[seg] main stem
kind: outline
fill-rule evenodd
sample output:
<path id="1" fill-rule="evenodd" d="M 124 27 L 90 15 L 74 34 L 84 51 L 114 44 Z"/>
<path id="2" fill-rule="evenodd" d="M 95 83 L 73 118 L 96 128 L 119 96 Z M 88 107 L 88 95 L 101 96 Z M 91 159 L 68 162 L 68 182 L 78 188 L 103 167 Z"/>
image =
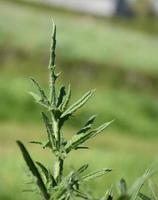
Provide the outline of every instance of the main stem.
<path id="1" fill-rule="evenodd" d="M 57 170 L 56 179 L 57 183 L 60 183 L 62 179 L 63 169 L 64 160 L 59 157 L 58 157 L 56 163 L 56 167 L 58 168 L 55 168 L 59 170 Z"/>
<path id="2" fill-rule="evenodd" d="M 56 148 L 57 154 L 55 154 L 56 156 L 56 161 L 54 169 L 54 176 L 58 184 L 59 183 L 60 183 L 62 179 L 63 167 L 64 160 L 63 159 L 61 155 L 61 134 L 59 126 L 59 121 L 58 117 L 56 117 L 54 113 L 50 113 L 52 114 L 53 132 L 54 136 L 55 134 L 56 144 Z M 55 54 L 56 46 L 56 25 L 53 25 L 53 31 L 52 38 L 51 51 L 49 67 L 50 73 L 50 92 L 51 102 L 54 108 L 55 106 L 56 108 L 56 97 L 55 84 L 57 76 L 56 77 L 55 70 L 55 64 L 56 52 Z"/>
<path id="3" fill-rule="evenodd" d="M 54 169 L 54 176 L 58 184 L 59 183 L 60 183 L 62 179 L 63 170 L 63 166 L 64 162 L 63 158 L 61 158 L 61 134 L 60 132 L 58 120 L 54 118 L 56 117 L 52 116 L 53 125 L 53 129 L 57 144 L 56 142 L 57 153 L 58 152 L 56 155 L 56 161 Z"/>

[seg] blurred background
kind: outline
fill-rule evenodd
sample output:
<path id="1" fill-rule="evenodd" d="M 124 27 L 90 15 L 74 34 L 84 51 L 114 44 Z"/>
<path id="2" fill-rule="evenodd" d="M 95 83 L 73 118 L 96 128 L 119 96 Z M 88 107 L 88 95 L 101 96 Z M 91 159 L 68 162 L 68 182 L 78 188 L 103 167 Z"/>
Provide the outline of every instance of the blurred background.
<path id="1" fill-rule="evenodd" d="M 29 174 L 15 141 L 19 139 L 25 142 L 32 153 L 32 157 L 45 163 L 52 168 L 50 151 L 43 152 L 39 146 L 32 145 L 27 142 L 35 139 L 44 140 L 46 136 L 44 126 L 41 121 L 40 113 L 41 109 L 36 105 L 28 93 L 33 88 L 28 77 L 35 77 L 46 89 L 48 85 L 48 66 L 52 24 L 52 17 L 57 25 L 57 63 L 58 71 L 62 71 L 62 77 L 58 84 L 72 84 L 73 94 L 72 102 L 80 97 L 83 93 L 92 88 L 96 88 L 96 93 L 86 106 L 68 123 L 64 131 L 67 136 L 74 133 L 84 122 L 86 118 L 93 114 L 98 114 L 96 125 L 114 119 L 115 121 L 104 133 L 88 143 L 90 150 L 73 152 L 66 162 L 66 171 L 79 166 L 83 163 L 90 163 L 90 170 L 103 167 L 109 167 L 113 169 L 112 173 L 91 183 L 87 188 L 92 187 L 95 194 L 103 194 L 106 188 L 116 184 L 123 177 L 127 179 L 129 185 L 158 159 L 158 92 L 158 0 L 61 0 L 0 0 L 0 200 L 19 200 L 36 199 L 40 197 L 22 191 L 33 187 L 29 184 Z"/>

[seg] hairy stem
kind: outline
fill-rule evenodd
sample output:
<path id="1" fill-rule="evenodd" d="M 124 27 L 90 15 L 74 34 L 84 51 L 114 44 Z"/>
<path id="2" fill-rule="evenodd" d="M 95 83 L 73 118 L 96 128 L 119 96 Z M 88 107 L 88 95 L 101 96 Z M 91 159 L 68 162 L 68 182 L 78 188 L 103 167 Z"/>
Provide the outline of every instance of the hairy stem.
<path id="1" fill-rule="evenodd" d="M 64 160 L 59 157 L 58 156 L 56 163 L 55 164 L 55 168 L 54 175 L 56 179 L 57 183 L 60 183 L 62 179 L 63 172 L 63 168 Z"/>
<path id="2" fill-rule="evenodd" d="M 56 104 L 56 91 L 55 84 L 56 78 L 54 73 L 55 67 L 54 65 L 49 65 L 48 69 L 50 70 L 50 76 L 49 74 L 50 78 L 49 76 L 50 88 L 50 101 L 51 103 L 55 108 Z"/>
<path id="3" fill-rule="evenodd" d="M 53 130 L 53 134 L 55 135 L 56 141 L 57 141 L 56 146 L 58 153 L 57 155 L 56 153 L 56 161 L 54 169 L 54 176 L 58 184 L 59 183 L 60 183 L 62 179 L 63 169 L 64 160 L 62 159 L 60 154 L 61 150 L 61 132 L 60 132 L 58 119 L 55 118 L 53 113 L 52 112 L 52 116 Z"/>

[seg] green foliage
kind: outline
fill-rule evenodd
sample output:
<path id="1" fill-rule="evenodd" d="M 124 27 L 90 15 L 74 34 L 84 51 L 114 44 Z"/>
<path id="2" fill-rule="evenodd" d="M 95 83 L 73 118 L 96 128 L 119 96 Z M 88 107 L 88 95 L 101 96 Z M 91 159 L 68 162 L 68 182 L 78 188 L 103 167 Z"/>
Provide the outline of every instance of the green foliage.
<path id="1" fill-rule="evenodd" d="M 56 159 L 53 172 L 46 168 L 42 163 L 33 161 L 30 155 L 23 144 L 19 140 L 17 143 L 21 150 L 25 161 L 33 175 L 36 179 L 36 182 L 42 196 L 45 200 L 52 199 L 52 200 L 59 199 L 64 200 L 72 198 L 74 196 L 79 197 L 83 199 L 88 199 L 87 195 L 81 192 L 79 186 L 84 182 L 90 181 L 95 178 L 99 177 L 110 172 L 111 169 L 102 169 L 83 175 L 81 174 L 87 169 L 88 165 L 83 165 L 78 170 L 70 172 L 67 176 L 63 177 L 64 161 L 65 159 L 70 152 L 75 149 L 76 150 L 81 148 L 86 149 L 86 147 L 82 146 L 85 142 L 100 133 L 111 124 L 111 122 L 107 122 L 103 124 L 96 128 L 92 129 L 92 126 L 94 122 L 96 117 L 95 115 L 89 118 L 83 127 L 78 131 L 75 134 L 70 140 L 66 140 L 62 132 L 62 128 L 65 122 L 69 119 L 74 115 L 76 111 L 83 107 L 93 94 L 95 90 L 91 90 L 86 93 L 78 100 L 74 103 L 68 107 L 70 101 L 71 95 L 71 87 L 69 84 L 67 91 L 63 85 L 59 90 L 58 95 L 56 89 L 56 82 L 60 74 L 61 73 L 56 73 L 55 59 L 56 55 L 55 53 L 56 45 L 56 27 L 54 24 L 53 30 L 50 61 L 48 69 L 50 73 L 49 78 L 50 87 L 49 88 L 49 97 L 34 78 L 31 78 L 33 84 L 37 90 L 37 93 L 29 92 L 33 97 L 37 103 L 46 108 L 48 114 L 42 112 L 42 117 L 46 128 L 48 141 L 45 143 L 37 141 L 31 141 L 31 143 L 38 144 L 42 145 L 43 148 L 50 148 Z"/>
<path id="2" fill-rule="evenodd" d="M 73 135 L 71 139 L 67 140 L 64 136 L 62 128 L 67 120 L 71 119 L 76 112 L 78 110 L 85 105 L 90 98 L 94 92 L 94 90 L 91 90 L 84 94 L 81 98 L 71 105 L 69 106 L 71 95 L 71 89 L 70 84 L 67 90 L 62 86 L 57 93 L 56 82 L 60 74 L 61 73 L 56 73 L 56 68 L 55 64 L 56 52 L 55 54 L 56 46 L 56 27 L 54 24 L 53 29 L 51 51 L 50 60 L 48 70 L 49 68 L 49 95 L 47 95 L 36 80 L 32 78 L 31 79 L 33 83 L 37 90 L 37 93 L 30 93 L 33 97 L 37 103 L 38 103 L 46 109 L 46 112 L 42 112 L 42 118 L 46 128 L 47 136 L 47 142 L 44 143 L 40 141 L 31 141 L 31 143 L 38 144 L 42 146 L 42 148 L 49 148 L 54 155 L 56 160 L 55 161 L 53 171 L 50 170 L 41 163 L 39 162 L 34 162 L 29 153 L 21 141 L 16 141 L 21 151 L 25 161 L 28 167 L 36 181 L 36 185 L 43 199 L 48 200 L 63 200 L 78 199 L 96 200 L 91 195 L 80 189 L 80 185 L 95 178 L 99 177 L 111 172 L 111 169 L 104 168 L 85 174 L 88 167 L 87 163 L 79 168 L 79 169 L 71 171 L 65 176 L 63 174 L 64 166 L 64 162 L 67 156 L 72 150 L 83 149 L 87 149 L 87 147 L 83 146 L 86 141 L 94 137 L 106 129 L 112 122 L 112 121 L 104 123 L 96 128 L 91 128 L 94 122 L 96 117 L 95 115 L 89 118 L 83 127 Z M 141 177 L 136 181 L 130 189 L 127 189 L 126 181 L 122 179 L 120 182 L 120 196 L 114 199 L 112 191 L 106 193 L 100 200 L 111 200 L 115 199 L 122 200 L 136 200 L 138 196 L 143 199 L 148 198 L 145 194 L 139 193 L 146 180 L 151 176 L 152 172 L 149 170 Z"/>

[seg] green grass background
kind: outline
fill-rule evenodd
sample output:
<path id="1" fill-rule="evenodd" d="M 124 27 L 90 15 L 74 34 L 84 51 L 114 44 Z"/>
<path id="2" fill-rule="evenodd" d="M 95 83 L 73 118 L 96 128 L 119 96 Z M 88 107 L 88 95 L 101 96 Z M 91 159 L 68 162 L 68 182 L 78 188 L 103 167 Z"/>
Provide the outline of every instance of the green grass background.
<path id="1" fill-rule="evenodd" d="M 72 82 L 73 95 L 72 102 L 85 92 L 91 88 L 96 88 L 96 92 L 87 106 L 82 109 L 67 125 L 65 129 L 66 138 L 68 137 L 83 124 L 86 118 L 93 114 L 98 114 L 96 125 L 109 120 L 115 119 L 115 122 L 102 134 L 88 143 L 91 148 L 87 151 L 83 151 L 73 152 L 67 160 L 65 173 L 70 169 L 74 167 L 78 167 L 83 163 L 90 163 L 90 170 L 103 167 L 109 167 L 113 169 L 112 173 L 102 178 L 95 181 L 87 186 L 87 191 L 91 186 L 95 194 L 100 194 L 105 192 L 111 185 L 115 186 L 122 177 L 125 177 L 130 185 L 134 180 L 144 172 L 146 168 L 157 162 L 158 143 L 158 98 L 157 94 L 158 82 L 158 38 L 156 33 L 152 34 L 144 31 L 140 31 L 130 28 L 124 24 L 111 22 L 104 19 L 97 19 L 91 16 L 83 16 L 72 13 L 32 6 L 28 4 L 24 5 L 13 1 L 0 1 L 0 56 L 1 60 L 0 73 L 0 178 L 0 199 L 7 200 L 17 200 L 38 199 L 38 196 L 23 192 L 22 190 L 30 187 L 26 174 L 28 174 L 27 170 L 15 142 L 18 138 L 25 142 L 32 153 L 33 157 L 47 163 L 52 168 L 51 153 L 46 151 L 46 155 L 39 147 L 28 144 L 29 141 L 37 138 L 41 139 L 45 139 L 45 130 L 40 118 L 40 113 L 41 109 L 35 104 L 27 92 L 33 89 L 28 77 L 33 76 L 39 80 L 45 89 L 48 86 L 47 82 L 48 74 L 47 69 L 49 54 L 52 19 L 57 23 L 57 60 L 58 70 L 62 72 L 62 79 L 58 82 L 60 84 Z"/>

